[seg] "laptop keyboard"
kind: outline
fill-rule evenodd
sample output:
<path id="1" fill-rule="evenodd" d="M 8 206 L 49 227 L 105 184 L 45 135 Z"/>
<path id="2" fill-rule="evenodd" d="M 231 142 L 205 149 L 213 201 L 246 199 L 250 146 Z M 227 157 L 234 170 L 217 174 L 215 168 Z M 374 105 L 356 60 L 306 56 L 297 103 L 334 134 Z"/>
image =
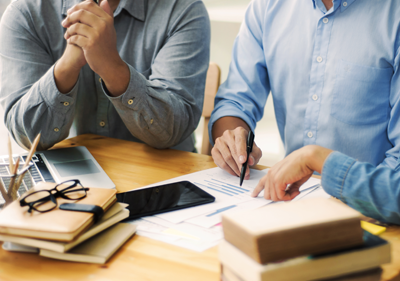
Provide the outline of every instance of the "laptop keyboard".
<path id="1" fill-rule="evenodd" d="M 17 196 L 19 197 L 34 186 L 43 181 L 50 182 L 55 182 L 53 178 L 47 168 L 40 155 L 37 154 L 32 157 L 32 161 L 33 165 L 25 174 L 22 182 L 17 192 Z M 8 192 L 9 185 L 10 181 L 10 177 L 3 177 L 6 175 L 11 175 L 8 165 L 0 165 L 0 179 Z M 26 156 L 13 156 L 14 164 L 18 158 L 20 158 L 19 169 L 17 170 L 21 170 L 25 162 Z M 0 156 L 0 164 L 9 163 L 9 156 Z M 0 193 L 0 206 L 2 206 L 5 202 L 3 198 Z"/>

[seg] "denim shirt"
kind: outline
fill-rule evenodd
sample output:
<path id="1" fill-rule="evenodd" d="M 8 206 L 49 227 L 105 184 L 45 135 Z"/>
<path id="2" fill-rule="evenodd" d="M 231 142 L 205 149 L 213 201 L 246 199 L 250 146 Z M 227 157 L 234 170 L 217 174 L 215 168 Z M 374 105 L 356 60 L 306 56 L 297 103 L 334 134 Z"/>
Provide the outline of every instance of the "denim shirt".
<path id="1" fill-rule="evenodd" d="M 262 118 L 267 97 L 272 93 L 277 124 L 287 154 L 308 144 L 316 144 L 338 151 L 362 161 L 395 169 L 399 168 L 400 132 L 400 71 L 399 67 L 400 55 L 400 0 L 333 0 L 333 7 L 328 12 L 321 0 L 255 0 L 248 7 L 244 21 L 234 44 L 228 79 L 220 88 L 215 101 L 215 108 L 212 114 L 209 125 L 210 130 L 216 120 L 224 116 L 233 116 L 241 118 L 254 130 L 258 121 Z M 263 142 L 256 135 L 256 142 Z"/>
<path id="2" fill-rule="evenodd" d="M 114 24 L 117 35 L 117 48 L 121 57 L 128 65 L 130 72 L 130 81 L 126 92 L 118 97 L 110 97 L 102 84 L 99 76 L 86 65 L 81 70 L 75 87 L 68 94 L 61 94 L 57 89 L 54 78 L 54 66 L 65 50 L 66 42 L 63 36 L 66 30 L 60 24 L 66 16 L 67 10 L 82 0 L 15 0 L 9 6 L 3 16 L 0 27 L 0 102 L 5 111 L 5 124 L 15 139 L 22 147 L 29 147 L 36 135 L 41 131 L 41 140 L 37 149 L 47 149 L 72 134 L 92 133 L 115 138 L 146 143 L 157 148 L 166 148 L 171 147 L 182 150 L 194 151 L 193 133 L 201 116 L 204 94 L 205 80 L 209 62 L 210 27 L 208 15 L 204 5 L 201 0 L 121 0 L 114 14 Z"/>
<path id="3" fill-rule="evenodd" d="M 338 152 L 333 152 L 326 160 L 323 167 L 321 183 L 325 191 L 329 194 L 339 199 L 350 206 L 359 211 L 366 216 L 374 218 L 383 222 L 400 224 L 400 173 L 386 167 L 379 167 L 377 168 L 370 164 L 357 161 L 353 158 L 347 156 Z"/>

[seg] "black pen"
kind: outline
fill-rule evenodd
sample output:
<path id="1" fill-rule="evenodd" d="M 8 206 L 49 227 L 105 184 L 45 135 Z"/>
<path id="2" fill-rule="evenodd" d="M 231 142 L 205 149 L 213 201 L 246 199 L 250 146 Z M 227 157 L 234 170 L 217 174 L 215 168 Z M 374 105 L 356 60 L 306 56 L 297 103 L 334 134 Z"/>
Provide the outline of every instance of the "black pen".
<path id="1" fill-rule="evenodd" d="M 246 148 L 247 153 L 247 157 L 246 161 L 242 166 L 240 177 L 240 186 L 242 185 L 245 175 L 247 167 L 249 156 L 252 151 L 253 144 L 254 140 L 254 135 L 252 131 L 250 130 L 248 134 L 247 145 L 247 150 Z"/>

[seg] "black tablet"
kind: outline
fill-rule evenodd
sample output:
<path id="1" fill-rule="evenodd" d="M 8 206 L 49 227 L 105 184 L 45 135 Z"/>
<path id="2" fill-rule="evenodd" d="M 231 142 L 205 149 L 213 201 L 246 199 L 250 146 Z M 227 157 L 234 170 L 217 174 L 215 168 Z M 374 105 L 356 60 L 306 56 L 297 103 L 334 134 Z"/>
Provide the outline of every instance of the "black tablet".
<path id="1" fill-rule="evenodd" d="M 130 215 L 128 219 L 133 219 L 145 216 L 152 215 L 199 205 L 214 202 L 215 198 L 203 190 L 192 183 L 187 181 L 180 181 L 182 182 L 177 182 L 153 187 L 126 192 L 117 194 L 117 201 L 123 203 L 129 204 Z"/>

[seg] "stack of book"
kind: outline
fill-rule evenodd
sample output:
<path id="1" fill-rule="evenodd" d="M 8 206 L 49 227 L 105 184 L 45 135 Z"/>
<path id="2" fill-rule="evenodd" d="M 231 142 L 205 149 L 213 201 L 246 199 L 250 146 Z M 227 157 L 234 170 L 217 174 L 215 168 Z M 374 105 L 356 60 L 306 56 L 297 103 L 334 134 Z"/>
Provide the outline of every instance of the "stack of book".
<path id="1" fill-rule="evenodd" d="M 125 208 L 129 205 L 116 202 L 116 190 L 100 188 L 90 188 L 87 192 L 87 196 L 75 203 L 101 206 L 105 213 L 96 223 L 92 213 L 61 210 L 58 207 L 48 212 L 42 213 L 34 211 L 28 214 L 28 207 L 21 207 L 18 199 L 0 212 L 0 241 L 4 241 L 3 247 L 7 250 L 19 250 L 37 252 L 42 256 L 51 258 L 78 262 L 99 263 L 105 263 L 136 231 L 135 225 L 120 222 L 129 216 L 129 211 Z M 41 183 L 34 190 L 51 189 L 55 184 Z M 71 203 L 71 201 L 57 197 L 58 206 L 64 203 Z"/>
<path id="2" fill-rule="evenodd" d="M 388 242 L 380 238 L 362 230 L 360 223 L 360 214 L 349 207 L 333 199 L 314 198 L 288 203 L 273 204 L 266 207 L 250 211 L 225 213 L 222 218 L 224 238 L 219 247 L 219 257 L 222 268 L 222 280 L 226 281 L 307 280 L 317 280 L 337 277 L 369 270 L 374 271 L 366 273 L 370 278 L 378 278 L 364 280 L 379 280 L 380 276 L 377 269 L 381 265 L 390 262 L 390 246 Z"/>

